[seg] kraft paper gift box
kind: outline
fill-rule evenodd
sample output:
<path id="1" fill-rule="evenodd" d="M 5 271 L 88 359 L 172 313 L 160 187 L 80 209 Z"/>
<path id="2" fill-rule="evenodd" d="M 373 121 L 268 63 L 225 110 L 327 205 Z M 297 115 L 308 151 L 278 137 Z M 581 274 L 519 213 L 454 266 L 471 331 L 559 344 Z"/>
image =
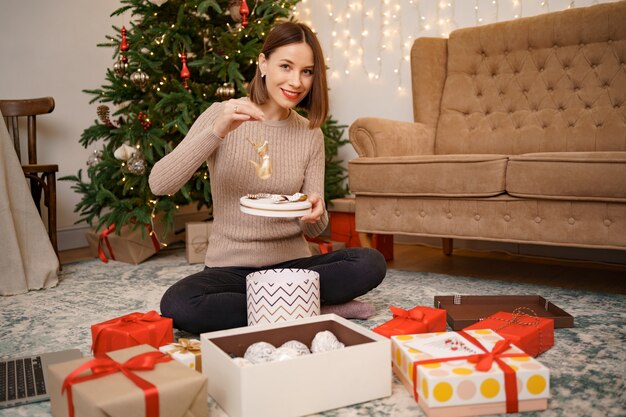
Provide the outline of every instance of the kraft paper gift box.
<path id="1" fill-rule="evenodd" d="M 119 235 L 117 234 L 115 224 L 105 229 L 97 231 L 92 230 L 85 233 L 89 245 L 91 254 L 95 257 L 99 257 L 105 264 L 109 259 L 132 264 L 139 264 L 155 254 L 160 250 L 161 245 L 155 234 L 151 233 L 150 227 L 138 227 L 134 229 L 130 226 L 123 226 Z"/>
<path id="2" fill-rule="evenodd" d="M 92 340 L 92 350 L 95 357 L 103 356 L 106 352 L 143 344 L 147 344 L 156 348 L 173 342 L 173 322 L 171 318 L 161 317 L 156 311 L 152 310 L 145 314 L 137 312 L 132 313 L 100 323 L 91 326 Z"/>
<path id="3" fill-rule="evenodd" d="M 173 343 L 159 347 L 160 351 L 169 355 L 178 362 L 191 369 L 202 372 L 201 353 L 201 345 L 199 340 L 193 339 L 180 338 L 177 343 Z"/>
<path id="4" fill-rule="evenodd" d="M 390 340 L 333 313 L 278 323 L 259 325 L 201 334 L 203 372 L 208 378 L 209 393 L 230 417 L 286 417 L 301 416 L 372 400 L 391 395 Z M 309 354 L 286 360 L 241 366 L 230 355 L 242 357 L 247 347 L 256 342 L 263 341 L 279 346 L 290 340 L 298 340 L 309 346 L 317 332 L 330 330 L 346 346 L 340 349 Z"/>
<path id="5" fill-rule="evenodd" d="M 487 329 L 491 329 L 501 336 L 510 340 L 514 344 L 528 354 L 535 357 L 551 348 L 554 344 L 554 319 L 538 317 L 531 314 L 525 314 L 523 310 L 517 310 L 512 313 L 508 312 L 499 312 L 465 328 L 464 330 Z"/>
<path id="6" fill-rule="evenodd" d="M 375 332 L 389 338 L 394 335 L 399 335 L 425 333 L 442 332 L 446 330 L 446 310 L 422 306 L 417 306 L 409 310 L 407 310 L 390 305 L 389 309 L 393 315 L 392 319 L 372 329 Z"/>
<path id="7" fill-rule="evenodd" d="M 453 332 L 391 336 L 393 371 L 429 417 L 462 417 L 546 409 L 549 396 L 549 369 L 490 329 Z"/>
<path id="8" fill-rule="evenodd" d="M 50 395 L 52 416 L 58 417 L 208 417 L 209 413 L 206 377 L 184 366 L 162 353 L 147 345 L 142 345 L 108 353 L 106 358 L 83 358 L 67 362 L 50 365 L 48 369 L 48 391 Z"/>
<path id="9" fill-rule="evenodd" d="M 186 258 L 189 264 L 200 263 L 204 263 L 208 246 L 212 226 L 212 222 L 190 222 L 186 224 Z"/>
<path id="10" fill-rule="evenodd" d="M 326 240 L 319 238 L 313 238 L 307 237 L 306 239 L 309 243 L 309 248 L 312 255 L 323 254 L 342 249 L 346 248 L 346 243 L 342 242 L 330 240 Z"/>

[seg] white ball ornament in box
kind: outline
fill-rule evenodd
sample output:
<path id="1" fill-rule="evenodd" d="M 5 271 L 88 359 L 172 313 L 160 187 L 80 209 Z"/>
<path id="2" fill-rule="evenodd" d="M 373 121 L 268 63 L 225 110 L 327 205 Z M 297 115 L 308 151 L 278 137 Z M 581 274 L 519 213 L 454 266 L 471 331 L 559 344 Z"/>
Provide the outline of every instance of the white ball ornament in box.
<path id="1" fill-rule="evenodd" d="M 288 269 L 281 269 L 262 270 L 249 274 L 246 278 L 247 316 L 248 325 L 268 324 L 293 320 L 300 318 L 316 316 L 320 314 L 320 287 L 319 274 L 314 271 L 303 269 Z"/>

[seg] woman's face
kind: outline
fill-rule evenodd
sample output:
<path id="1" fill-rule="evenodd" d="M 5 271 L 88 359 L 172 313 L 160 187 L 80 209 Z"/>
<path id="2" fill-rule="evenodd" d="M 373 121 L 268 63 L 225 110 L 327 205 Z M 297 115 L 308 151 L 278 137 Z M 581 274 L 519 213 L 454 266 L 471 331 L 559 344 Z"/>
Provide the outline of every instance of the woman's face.
<path id="1" fill-rule="evenodd" d="M 306 42 L 285 45 L 274 50 L 268 58 L 262 53 L 259 57 L 259 62 L 261 73 L 265 74 L 265 81 L 271 104 L 284 109 L 290 109 L 296 106 L 310 91 L 313 82 L 314 60 L 313 51 Z"/>

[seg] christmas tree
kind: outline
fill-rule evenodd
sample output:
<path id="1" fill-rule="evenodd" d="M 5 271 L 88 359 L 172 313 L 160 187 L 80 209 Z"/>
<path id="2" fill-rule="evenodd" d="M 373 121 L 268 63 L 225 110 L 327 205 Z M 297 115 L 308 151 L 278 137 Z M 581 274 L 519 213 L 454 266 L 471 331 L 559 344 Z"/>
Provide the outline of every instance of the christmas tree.
<path id="1" fill-rule="evenodd" d="M 98 47 L 113 47 L 115 63 L 106 73 L 106 82 L 101 88 L 84 91 L 94 96 L 90 103 L 99 102 L 97 120 L 82 133 L 80 143 L 86 148 L 95 143 L 103 143 L 102 148 L 95 150 L 88 160 L 87 179 L 80 169 L 77 175 L 61 178 L 73 182 L 72 188 L 82 196 L 74 211 L 80 214 L 79 223 L 83 221 L 99 229 L 103 226 L 117 225 L 118 232 L 123 225 L 151 225 L 154 217 L 158 215 L 168 228 L 173 224 L 173 216 L 179 206 L 195 203 L 199 207 L 211 205 L 210 180 L 206 164 L 201 166 L 178 193 L 166 196 L 153 196 L 148 185 L 148 175 L 152 166 L 182 140 L 197 117 L 214 102 L 246 95 L 247 80 L 251 80 L 255 72 L 257 59 L 265 36 L 276 22 L 290 19 L 298 0 L 121 0 L 122 6 L 111 15 L 130 14 L 132 19 L 128 28 L 113 27 L 117 33 Z M 326 166 L 325 201 L 347 194 L 345 169 L 336 158 L 338 147 L 347 142 L 342 138 L 345 128 L 330 118 L 322 127 L 326 144 Z M 109 103 L 115 109 L 112 115 Z"/>

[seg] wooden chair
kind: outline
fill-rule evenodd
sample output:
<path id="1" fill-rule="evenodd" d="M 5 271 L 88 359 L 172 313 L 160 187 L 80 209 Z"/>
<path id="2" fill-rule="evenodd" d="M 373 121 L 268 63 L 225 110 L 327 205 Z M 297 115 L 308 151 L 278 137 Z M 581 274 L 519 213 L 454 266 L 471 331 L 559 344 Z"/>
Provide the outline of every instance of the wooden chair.
<path id="1" fill-rule="evenodd" d="M 51 113 L 55 107 L 55 103 L 53 97 L 43 97 L 45 98 L 6 100 L 0 100 L 0 110 L 2 114 L 10 136 L 13 140 L 15 149 L 22 166 L 26 178 L 30 179 L 30 185 L 31 193 L 38 211 L 41 215 L 41 197 L 43 191 L 43 201 L 47 209 L 47 219 L 48 233 L 53 247 L 58 258 L 57 233 L 56 192 L 56 172 L 58 172 L 58 164 L 38 164 L 37 155 L 36 116 Z M 25 130 L 27 134 L 27 153 L 23 159 L 20 147 L 20 131 L 21 119 L 26 121 Z"/>

